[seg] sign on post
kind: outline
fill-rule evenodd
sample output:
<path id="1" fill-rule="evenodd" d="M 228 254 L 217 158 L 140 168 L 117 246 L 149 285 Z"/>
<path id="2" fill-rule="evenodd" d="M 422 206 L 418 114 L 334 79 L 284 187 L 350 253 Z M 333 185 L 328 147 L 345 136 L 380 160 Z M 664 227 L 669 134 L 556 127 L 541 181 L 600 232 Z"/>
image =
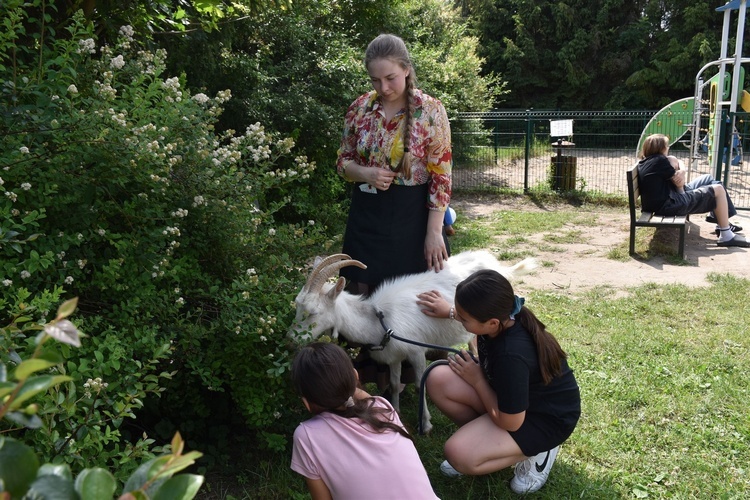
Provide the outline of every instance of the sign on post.
<path id="1" fill-rule="evenodd" d="M 565 137 L 573 135 L 573 122 L 572 118 L 567 120 L 550 120 L 550 137 Z"/>

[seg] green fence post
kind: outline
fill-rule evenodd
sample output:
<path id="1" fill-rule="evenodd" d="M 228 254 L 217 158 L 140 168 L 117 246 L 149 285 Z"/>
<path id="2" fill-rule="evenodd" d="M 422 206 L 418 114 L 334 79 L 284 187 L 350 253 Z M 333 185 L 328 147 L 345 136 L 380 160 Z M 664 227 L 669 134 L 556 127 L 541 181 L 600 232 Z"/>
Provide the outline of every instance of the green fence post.
<path id="1" fill-rule="evenodd" d="M 532 130 L 531 113 L 531 109 L 526 109 L 526 124 L 525 147 L 524 179 L 524 193 L 528 195 L 529 187 L 529 171 L 530 159 L 531 137 Z"/>

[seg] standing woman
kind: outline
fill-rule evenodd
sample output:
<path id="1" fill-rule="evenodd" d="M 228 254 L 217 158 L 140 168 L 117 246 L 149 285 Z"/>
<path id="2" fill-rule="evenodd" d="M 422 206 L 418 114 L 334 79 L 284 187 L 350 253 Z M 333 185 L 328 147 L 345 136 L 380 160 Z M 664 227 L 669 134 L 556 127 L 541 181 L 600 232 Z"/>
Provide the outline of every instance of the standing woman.
<path id="1" fill-rule="evenodd" d="M 446 112 L 441 102 L 416 88 L 416 77 L 409 53 L 402 39 L 392 34 L 383 34 L 374 39 L 367 47 L 364 61 L 374 89 L 355 100 L 348 109 L 336 169 L 345 180 L 355 183 L 342 251 L 367 265 L 367 270 L 349 266 L 340 272 L 349 282 L 349 289 L 355 293 L 368 294 L 380 283 L 387 278 L 430 270 L 440 271 L 449 255 L 448 243 L 443 230 L 443 219 L 451 194 L 451 164 L 452 160 L 450 128 Z"/>
<path id="2" fill-rule="evenodd" d="M 580 417 L 581 405 L 579 388 L 560 345 L 543 324 L 514 292 L 508 280 L 494 270 L 482 270 L 474 273 L 456 286 L 455 309 L 436 290 L 420 294 L 418 302 L 425 314 L 435 317 L 454 318 L 461 322 L 465 329 L 478 337 L 479 363 L 475 362 L 466 352 L 449 360 L 449 364 L 435 367 L 428 375 L 426 386 L 430 398 L 441 411 L 461 428 L 444 445 L 446 460 L 440 467 L 445 475 L 455 477 L 463 474 L 482 475 L 497 471 L 515 464 L 514 476 L 510 484 L 512 491 L 521 494 L 535 492 L 544 485 L 562 443 L 572 434 Z"/>

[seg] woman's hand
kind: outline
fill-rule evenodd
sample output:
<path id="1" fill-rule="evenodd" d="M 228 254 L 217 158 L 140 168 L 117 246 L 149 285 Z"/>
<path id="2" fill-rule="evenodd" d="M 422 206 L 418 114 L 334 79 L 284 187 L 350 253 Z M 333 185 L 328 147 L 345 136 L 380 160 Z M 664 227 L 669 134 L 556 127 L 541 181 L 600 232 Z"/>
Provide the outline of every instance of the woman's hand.
<path id="1" fill-rule="evenodd" d="M 686 175 L 684 170 L 677 170 L 674 175 L 671 179 L 672 183 L 679 189 L 684 187 L 686 183 Z"/>
<path id="2" fill-rule="evenodd" d="M 397 174 L 393 171 L 381 168 L 372 168 L 372 167 L 366 169 L 370 171 L 370 180 L 368 180 L 368 184 L 382 191 L 388 190 Z"/>
<path id="3" fill-rule="evenodd" d="M 449 367 L 459 376 L 465 381 L 473 387 L 476 387 L 478 383 L 484 381 L 484 374 L 478 362 L 473 359 L 466 350 L 461 350 L 461 355 L 452 355 L 448 356 Z"/>
<path id="4" fill-rule="evenodd" d="M 424 248 L 424 256 L 429 270 L 434 270 L 436 273 L 442 270 L 448 258 L 447 250 L 442 232 L 444 219 L 444 213 L 436 210 L 430 210 L 428 217 L 428 222 Z"/>
<path id="5" fill-rule="evenodd" d="M 422 308 L 421 311 L 426 315 L 438 318 L 449 318 L 451 305 L 436 289 L 431 291 L 422 293 L 417 296 L 418 299 L 417 304 Z"/>

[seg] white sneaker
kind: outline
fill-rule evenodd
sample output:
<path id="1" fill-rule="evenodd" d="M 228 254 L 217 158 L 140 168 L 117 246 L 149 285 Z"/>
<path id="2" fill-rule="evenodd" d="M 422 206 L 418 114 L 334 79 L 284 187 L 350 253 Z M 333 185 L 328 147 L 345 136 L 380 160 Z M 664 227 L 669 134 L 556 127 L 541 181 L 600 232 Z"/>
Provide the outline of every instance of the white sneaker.
<path id="1" fill-rule="evenodd" d="M 510 484 L 511 490 L 518 494 L 532 493 L 538 491 L 546 483 L 549 473 L 559 451 L 560 447 L 558 446 L 550 450 L 540 453 L 516 464 L 513 478 Z"/>
<path id="2" fill-rule="evenodd" d="M 446 476 L 453 478 L 459 477 L 463 475 L 463 474 L 454 469 L 447 460 L 444 460 L 440 467 L 440 471 Z"/>

